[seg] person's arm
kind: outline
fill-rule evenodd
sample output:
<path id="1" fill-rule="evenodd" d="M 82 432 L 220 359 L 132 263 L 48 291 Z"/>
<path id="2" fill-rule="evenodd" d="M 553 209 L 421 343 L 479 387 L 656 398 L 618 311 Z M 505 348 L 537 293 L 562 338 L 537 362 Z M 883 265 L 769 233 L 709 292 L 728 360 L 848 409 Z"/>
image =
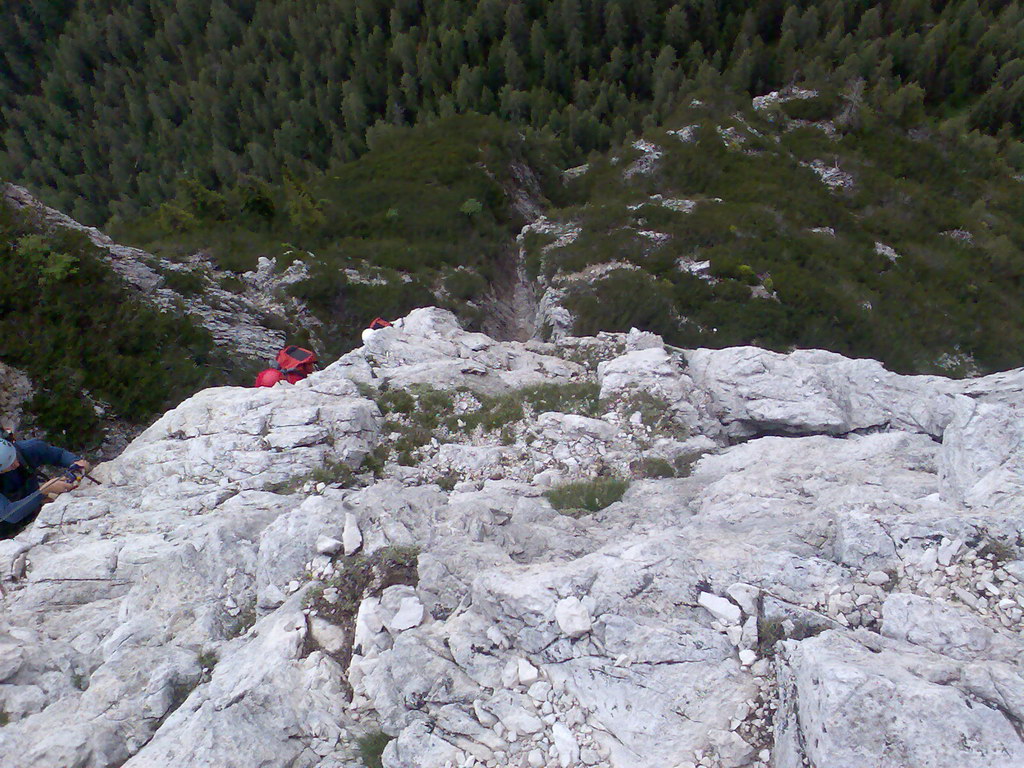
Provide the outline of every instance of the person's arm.
<path id="1" fill-rule="evenodd" d="M 68 468 L 74 465 L 85 465 L 85 461 L 79 457 L 61 448 L 50 445 L 41 440 L 33 439 L 34 440 L 18 441 L 17 446 L 27 460 L 34 466 L 47 465 Z"/>
<path id="2" fill-rule="evenodd" d="M 10 502 L 0 494 L 0 521 L 11 524 L 16 524 L 39 511 L 45 498 L 41 491 L 37 491 L 16 502 Z"/>

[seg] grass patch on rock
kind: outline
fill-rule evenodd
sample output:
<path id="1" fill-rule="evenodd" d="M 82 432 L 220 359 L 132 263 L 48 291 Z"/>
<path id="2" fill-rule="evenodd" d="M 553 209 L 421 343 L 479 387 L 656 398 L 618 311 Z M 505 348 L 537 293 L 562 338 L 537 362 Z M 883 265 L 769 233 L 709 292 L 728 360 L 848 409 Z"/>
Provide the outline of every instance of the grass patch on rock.
<path id="1" fill-rule="evenodd" d="M 316 610 L 317 615 L 333 623 L 342 624 L 353 618 L 363 598 L 367 596 L 378 596 L 388 587 L 400 584 L 414 586 L 418 583 L 417 562 L 419 551 L 418 547 L 387 546 L 367 556 L 359 555 L 351 556 L 340 561 L 341 568 L 334 577 L 309 591 L 305 599 L 305 606 Z"/>
<path id="2" fill-rule="evenodd" d="M 547 491 L 544 495 L 555 509 L 565 515 L 576 517 L 597 512 L 620 500 L 629 486 L 629 482 L 618 478 L 597 478 L 599 479 L 570 483 Z"/>
<path id="3" fill-rule="evenodd" d="M 304 596 L 303 605 L 313 615 L 342 628 L 349 639 L 354 638 L 355 618 L 362 600 L 369 596 L 377 597 L 390 586 L 401 585 L 416 586 L 418 582 L 418 565 L 419 548 L 412 546 L 387 546 L 367 555 L 356 555 L 336 560 L 336 573 L 332 578 L 311 587 Z M 331 655 L 347 670 L 351 657 L 351 644 L 343 652 Z M 315 650 L 316 644 L 307 636 L 307 651 Z"/>

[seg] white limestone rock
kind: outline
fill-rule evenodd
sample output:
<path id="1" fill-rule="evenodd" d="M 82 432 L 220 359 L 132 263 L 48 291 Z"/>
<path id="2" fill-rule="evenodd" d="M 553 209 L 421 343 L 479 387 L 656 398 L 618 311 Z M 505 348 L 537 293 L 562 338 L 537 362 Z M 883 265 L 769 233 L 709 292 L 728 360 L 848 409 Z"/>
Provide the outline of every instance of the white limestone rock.
<path id="1" fill-rule="evenodd" d="M 616 766 L 755 765 L 760 759 L 743 735 L 764 736 L 776 692 L 780 695 L 777 738 L 769 751 L 776 768 L 910 765 L 1024 765 L 1010 717 L 1024 722 L 1024 691 L 1014 613 L 1024 607 L 1019 563 L 992 564 L 974 553 L 987 537 L 1012 544 L 1024 531 L 1013 418 L 1022 404 L 1019 372 L 963 382 L 887 374 L 876 364 L 809 350 L 781 356 L 753 349 L 677 352 L 645 333 L 522 345 L 462 332 L 447 312 L 419 310 L 302 384 L 265 390 L 225 388 L 201 392 L 161 418 L 118 459 L 96 469 L 103 486 L 85 486 L 51 504 L 19 538 L 0 543 L 0 705 L 9 715 L 0 743 L 25 768 L 233 764 L 240 753 L 253 764 L 346 768 L 354 764 L 353 738 L 379 726 L 396 737 L 383 756 L 388 768 L 530 765 Z M 616 399 L 638 385 L 656 391 L 701 434 L 672 447 L 653 439 L 642 448 L 669 458 L 685 444 L 707 452 L 683 478 L 636 480 L 617 504 L 577 520 L 553 510 L 533 475 L 575 478 L 600 466 L 626 466 L 642 447 L 626 434 L 636 426 L 613 411 L 600 420 L 549 413 L 526 423 L 524 441 L 502 446 L 497 435 L 437 433 L 423 465 L 310 496 L 271 492 L 333 460 L 357 464 L 380 440 L 378 406 L 359 395 L 353 380 L 375 387 L 418 382 L 497 393 L 528 383 L 593 380 L 592 369 L 558 356 L 603 364 L 601 385 Z M 359 605 L 352 636 L 303 604 L 309 579 L 328 579 L 343 569 L 317 540 L 357 524 L 365 554 L 390 546 L 417 546 L 417 586 L 372 584 L 364 594 L 323 593 Z M 435 485 L 440 457 L 486 474 L 447 491 Z M 808 639 L 776 644 L 774 657 L 754 658 L 775 633 Z M 354 537 L 341 534 L 341 551 L 354 552 Z M 754 438 L 730 445 L 724 435 Z"/>
<path id="2" fill-rule="evenodd" d="M 884 602 L 882 632 L 885 636 L 921 646 L 953 659 L 968 661 L 983 659 L 1014 661 L 1024 659 L 1024 643 L 987 626 L 976 614 L 950 604 L 916 595 L 903 593 L 891 593 Z"/>
<path id="3" fill-rule="evenodd" d="M 768 431 L 798 434 L 845 434 L 855 430 L 886 426 L 940 437 L 952 417 L 952 395 L 958 391 L 959 385 L 941 377 L 901 376 L 888 372 L 877 361 L 848 359 L 833 353 L 817 350 L 801 350 L 785 355 L 751 347 L 739 347 L 720 350 L 700 349 L 686 352 L 689 375 L 697 388 L 708 392 L 712 400 L 711 409 L 733 435 L 742 436 Z"/>
<path id="4" fill-rule="evenodd" d="M 393 634 L 405 631 L 419 625 L 423 620 L 425 614 L 423 606 L 413 588 L 405 585 L 390 586 L 382 593 L 379 606 L 377 611 L 385 628 Z"/>
<path id="5" fill-rule="evenodd" d="M 576 597 L 568 597 L 559 601 L 555 608 L 555 618 L 562 633 L 571 638 L 578 638 L 590 632 L 592 627 L 592 619 L 589 611 L 584 603 Z"/>
<path id="6" fill-rule="evenodd" d="M 578 763 L 580 755 L 579 745 L 573 733 L 564 725 L 560 723 L 556 723 L 552 728 L 552 735 L 559 762 L 560 768 L 571 768 Z"/>
<path id="7" fill-rule="evenodd" d="M 727 599 L 707 592 L 701 592 L 698 596 L 698 603 L 705 608 L 718 619 L 728 625 L 739 625 L 741 618 L 741 611 L 739 607 Z"/>
<path id="8" fill-rule="evenodd" d="M 345 513 L 345 521 L 342 538 L 342 545 L 346 556 L 350 556 L 357 552 L 362 545 L 363 541 L 363 537 L 359 527 L 359 522 L 357 516 L 350 512 Z"/>
<path id="9" fill-rule="evenodd" d="M 943 436 L 943 448 L 940 460 L 940 482 L 943 496 L 953 503 L 976 509 L 1013 510 L 1024 488 L 1024 463 L 1021 459 L 1024 442 L 1024 426 L 1017 408 L 1002 404 L 979 402 L 966 397 L 958 397 L 955 402 L 954 418 Z"/>
<path id="10" fill-rule="evenodd" d="M 317 538 L 315 547 L 317 552 L 322 555 L 334 555 L 341 551 L 343 544 L 342 542 L 329 536 L 322 535 Z"/>
<path id="11" fill-rule="evenodd" d="M 519 659 L 517 672 L 519 683 L 524 686 L 529 687 L 539 680 L 539 670 L 525 659 Z"/>
<path id="12" fill-rule="evenodd" d="M 994 705 L 978 701 L 949 683 L 951 670 L 936 657 L 920 656 L 898 646 L 869 648 L 837 632 L 831 631 L 800 642 L 784 641 L 780 679 L 784 693 L 778 721 L 775 760 L 777 766 L 798 766 L 803 758 L 822 768 L 844 768 L 851 765 L 882 768 L 897 762 L 948 768 L 972 765 L 1008 768 L 1024 761 L 1024 745 L 1011 723 Z"/>
<path id="13" fill-rule="evenodd" d="M 318 617 L 312 617 L 310 621 L 310 632 L 313 639 L 320 648 L 330 654 L 341 654 L 351 647 L 352 639 L 341 627 Z"/>

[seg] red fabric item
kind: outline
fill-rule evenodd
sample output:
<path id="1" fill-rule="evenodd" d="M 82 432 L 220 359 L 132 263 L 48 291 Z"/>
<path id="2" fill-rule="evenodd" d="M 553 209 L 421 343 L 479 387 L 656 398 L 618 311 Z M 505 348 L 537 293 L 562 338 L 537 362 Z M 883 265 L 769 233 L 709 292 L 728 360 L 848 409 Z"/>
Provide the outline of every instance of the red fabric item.
<path id="1" fill-rule="evenodd" d="M 276 361 L 279 368 L 284 371 L 295 370 L 304 370 L 308 373 L 312 372 L 314 366 L 317 361 L 317 357 L 312 351 L 302 348 L 294 346 L 290 346 L 281 350 L 277 355 Z"/>
<path id="2" fill-rule="evenodd" d="M 379 317 L 377 317 L 370 323 L 369 328 L 375 330 L 380 329 L 386 327 L 391 327 L 392 323 Z"/>
<path id="3" fill-rule="evenodd" d="M 293 384 L 304 379 L 312 372 L 310 363 L 310 369 L 303 365 L 300 370 L 285 372 L 272 368 L 263 369 L 257 376 L 254 385 L 256 387 L 271 387 L 283 380 Z"/>
<path id="4" fill-rule="evenodd" d="M 257 387 L 272 387 L 286 377 L 280 370 L 272 368 L 268 368 L 263 370 L 257 375 L 254 386 Z"/>

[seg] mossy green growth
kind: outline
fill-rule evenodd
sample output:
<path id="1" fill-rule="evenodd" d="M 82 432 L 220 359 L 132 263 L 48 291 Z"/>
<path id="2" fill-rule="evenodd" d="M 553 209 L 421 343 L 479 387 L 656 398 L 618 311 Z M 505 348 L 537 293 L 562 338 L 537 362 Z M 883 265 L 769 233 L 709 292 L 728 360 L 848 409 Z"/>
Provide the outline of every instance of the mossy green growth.
<path id="1" fill-rule="evenodd" d="M 393 738 L 382 731 L 377 731 L 358 738 L 357 743 L 361 757 L 366 768 L 382 768 L 382 754 L 387 745 Z"/>
<path id="2" fill-rule="evenodd" d="M 850 102 L 827 83 L 814 83 L 818 98 L 788 103 L 771 115 L 708 103 L 670 120 L 671 127 L 694 126 L 690 142 L 653 127 L 644 136 L 664 152 L 649 174 L 623 178 L 623 168 L 636 154 L 623 148 L 593 162 L 588 172 L 568 186 L 570 203 L 547 218 L 580 230 L 578 238 L 539 257 L 540 271 L 552 278 L 590 265 L 624 261 L 630 264 L 592 281 L 569 281 L 563 304 L 574 314 L 576 335 L 636 327 L 657 332 L 671 345 L 720 347 L 752 344 L 772 349 L 825 348 L 853 357 L 872 357 L 901 372 L 954 374 L 1008 368 L 1024 361 L 1024 324 L 1013 321 L 1023 279 L 1024 202 L 1012 144 L 957 130 L 955 121 L 906 131 L 903 119 L 864 103 L 856 127 L 837 121 L 828 134 L 816 126 L 783 128 L 784 114 L 815 120 L 843 112 Z M 814 168 L 838 171 L 849 183 L 839 187 L 826 186 Z M 718 128 L 734 129 L 747 137 L 744 144 L 730 146 L 719 137 Z"/>
<path id="3" fill-rule="evenodd" d="M 204 676 L 208 677 L 212 672 L 218 661 L 218 656 L 214 650 L 206 649 L 198 654 L 197 660 Z"/>
<path id="4" fill-rule="evenodd" d="M 987 537 L 982 545 L 978 550 L 978 556 L 990 560 L 995 563 L 1002 563 L 1012 561 L 1018 559 L 1018 549 L 1009 543 L 993 537 Z"/>
<path id="5" fill-rule="evenodd" d="M 629 486 L 629 482 L 618 478 L 599 478 L 594 480 L 570 483 L 545 492 L 545 496 L 557 511 L 574 516 L 597 512 L 620 500 Z"/>
<path id="6" fill-rule="evenodd" d="M 528 137 L 497 118 L 461 115 L 414 127 L 375 127 L 370 149 L 356 160 L 340 161 L 302 178 L 289 173 L 275 185 L 242 180 L 237 187 L 215 192 L 196 187 L 193 179 L 179 184 L 178 195 L 163 211 L 119 223 L 114 236 L 163 256 L 202 249 L 229 271 L 253 270 L 260 255 L 276 256 L 281 266 L 301 257 L 310 267 L 310 279 L 291 286 L 287 292 L 304 301 L 323 323 L 324 354 L 341 354 L 359 342 L 359 333 L 373 317 L 400 317 L 419 306 L 437 304 L 432 288 L 442 282 L 450 293 L 449 306 L 469 321 L 478 316 L 467 302 L 475 301 L 494 279 L 498 265 L 508 259 L 508 246 L 525 222 L 505 190 L 516 187 L 513 168 L 531 167 L 541 180 L 558 178 L 554 162 L 559 153 L 548 138 L 539 135 Z"/>
<path id="7" fill-rule="evenodd" d="M 656 457 L 645 457 L 631 462 L 629 467 L 630 473 L 633 477 L 644 479 L 657 479 L 672 478 L 676 477 L 676 468 L 670 462 L 665 459 Z"/>
<path id="8" fill-rule="evenodd" d="M 242 635 L 249 631 L 255 623 L 257 618 L 256 609 L 256 602 L 254 598 L 247 601 L 241 606 L 237 615 L 228 624 L 225 631 L 225 635 L 228 640 Z"/>
<path id="9" fill-rule="evenodd" d="M 502 395 L 492 396 L 474 393 L 474 397 L 480 404 L 475 410 L 447 417 L 447 426 L 453 431 L 472 431 L 478 427 L 487 432 L 498 430 L 524 418 L 528 409 L 533 414 L 555 412 L 595 417 L 600 414 L 599 384 L 595 382 L 570 382 L 558 383 L 551 382 L 522 388 Z"/>

